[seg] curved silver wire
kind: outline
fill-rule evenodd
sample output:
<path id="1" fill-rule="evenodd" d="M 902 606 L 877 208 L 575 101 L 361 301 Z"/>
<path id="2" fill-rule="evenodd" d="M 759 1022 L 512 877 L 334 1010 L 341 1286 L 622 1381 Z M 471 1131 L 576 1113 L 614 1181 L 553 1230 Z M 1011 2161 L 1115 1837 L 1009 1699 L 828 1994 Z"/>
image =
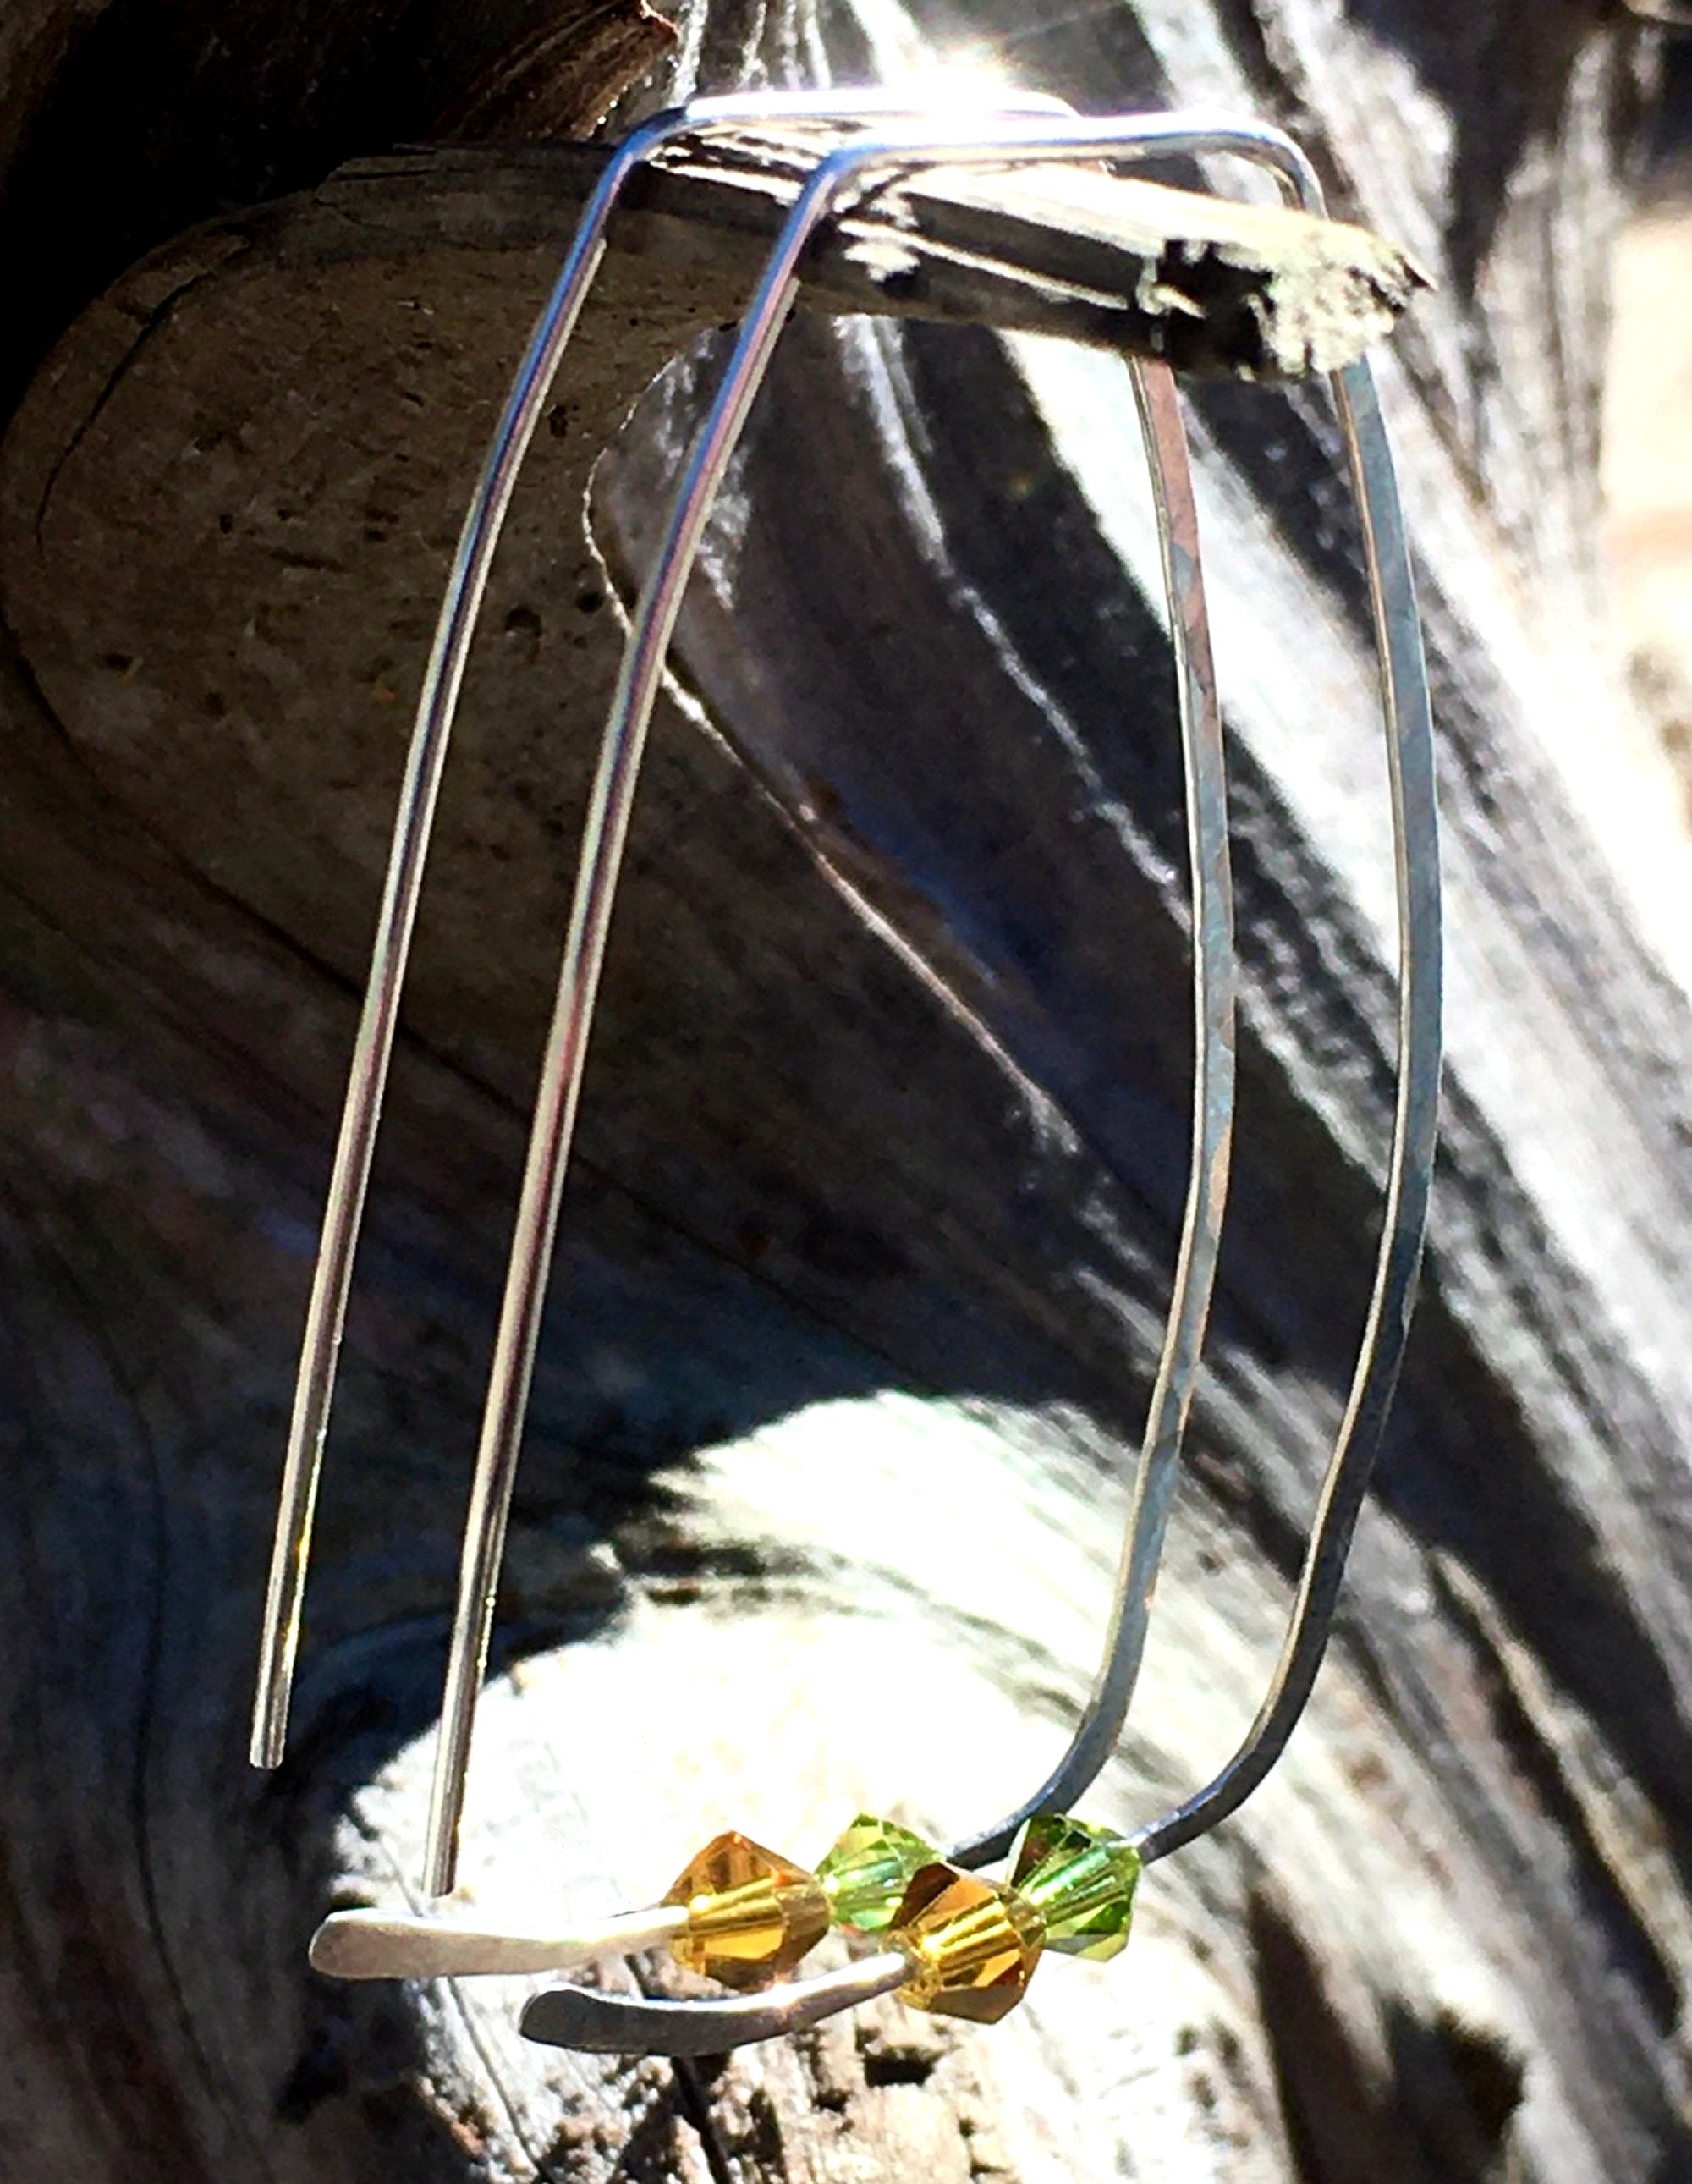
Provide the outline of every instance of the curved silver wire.
<path id="1" fill-rule="evenodd" d="M 619 2054 L 706 2055 L 791 2033 L 894 1990 L 911 1977 L 911 1961 L 901 1953 L 889 1950 L 838 1970 L 749 1997 L 676 2002 L 631 1997 L 582 1986 L 562 1986 L 532 1997 L 521 2013 L 519 2030 L 531 2040 L 579 2051 Z"/>
<path id="2" fill-rule="evenodd" d="M 617 145 L 584 208 L 574 238 L 521 360 L 465 515 L 419 698 L 323 1219 L 298 1371 L 264 1606 L 249 1753 L 253 1766 L 274 1769 L 283 1758 L 316 1499 L 353 1266 L 430 838 L 459 690 L 493 558 L 520 471 L 603 253 L 608 221 L 631 175 L 675 137 L 701 131 L 807 118 L 849 121 L 921 110 L 910 92 L 744 93 L 704 99 L 654 117 Z M 1006 105 L 1032 113 L 1070 111 L 1061 99 L 1006 94 Z"/>
<path id="3" fill-rule="evenodd" d="M 1289 1624 L 1268 1694 L 1236 1754 L 1206 1786 L 1132 1837 L 1146 1861 L 1166 1855 L 1232 1814 L 1274 1765 L 1307 1699 L 1325 1648 L 1344 1561 L 1400 1366 L 1425 1231 L 1436 1134 L 1440 1048 L 1440 896 L 1431 715 L 1412 574 L 1389 447 L 1368 365 L 1358 363 L 1332 376 L 1358 504 L 1378 644 L 1394 827 L 1400 972 L 1399 1080 L 1383 1228 L 1370 1305 L 1344 1418 L 1326 1472 Z M 677 507 L 695 506 L 694 543 L 703 520 L 696 483 L 737 429 L 792 298 L 793 272 L 804 239 L 840 192 L 871 168 L 939 152 L 933 140 L 855 143 L 823 160 L 811 178 L 776 248 L 714 410 L 696 444 Z M 710 2042 L 726 2046 L 771 2036 L 864 1999 L 846 1980 L 821 2006 L 788 2020 L 779 1999 L 654 2006 L 578 1988 L 536 2000 L 524 2014 L 523 2029 L 531 2037 L 617 2053 L 693 2053 L 692 2011 L 710 2011 Z M 1234 153 L 1271 167 L 1307 210 L 1326 213 L 1321 187 L 1303 151 L 1277 130 L 1202 114 L 1149 118 L 1138 142 L 1194 154 Z M 657 677 L 650 647 L 679 604 L 679 586 L 666 596 L 661 562 L 643 598 L 619 693 L 620 703 Z M 1110 120 L 1066 127 L 1056 145 L 1070 153 L 1121 154 Z M 1028 157 L 1028 135 L 971 140 L 952 158 Z"/>
<path id="4" fill-rule="evenodd" d="M 1430 698 L 1411 561 L 1392 454 L 1371 366 L 1362 359 L 1328 376 L 1358 510 L 1376 642 L 1393 826 L 1399 977 L 1399 1077 L 1382 1226 L 1370 1300 L 1344 1416 L 1326 1467 L 1286 1632 L 1266 1696 L 1238 1748 L 1214 1778 L 1183 1802 L 1131 1833 L 1144 1864 L 1194 1841 L 1237 1810 L 1273 1769 L 1308 1701 L 1323 1658 L 1355 1529 L 1373 1469 L 1401 1365 L 1420 1272 L 1437 1145 L 1442 1046 L 1442 913 L 1436 784 Z M 1160 118 L 1160 148 L 1189 154 L 1233 153 L 1272 170 L 1288 200 L 1316 217 L 1327 217 L 1325 192 L 1303 148 L 1273 126 L 1197 111 Z M 963 1850 L 981 1860 L 1001 1854 L 1019 1822 L 1035 1811 L 1060 1809 L 1075 1794 L 1064 1764 L 1048 1794 Z M 1071 1756 L 1089 1730 L 1084 1715 Z"/>
<path id="5" fill-rule="evenodd" d="M 452 1888 L 475 1713 L 485 1671 L 498 1572 L 589 1030 L 645 738 L 676 616 L 714 498 L 752 409 L 796 292 L 800 254 L 843 189 L 888 158 L 887 149 L 853 147 L 820 163 L 776 245 L 714 404 L 696 442 L 632 624 L 600 752 L 539 1086 L 467 1517 L 426 1845 L 425 1886 L 437 1895 Z M 1092 1778 L 1120 1733 L 1143 1652 L 1148 1596 L 1156 1571 L 1211 1301 L 1226 1190 L 1233 1100 L 1234 966 L 1222 737 L 1200 582 L 1196 517 L 1177 393 L 1166 367 L 1142 365 L 1133 375 L 1154 482 L 1178 680 L 1194 904 L 1195 1061 L 1193 1158 L 1169 1322 L 1149 1410 L 1133 1517 L 1104 1663 L 1068 1756 L 1024 1812 L 1060 1793 L 1071 1801 Z M 1020 157 L 1065 153 L 1068 120 L 1021 143 Z M 955 159 L 959 140 L 910 138 L 902 157 L 921 165 L 920 144 Z M 1109 137 L 1090 125 L 1069 158 L 1123 142 L 1126 123 Z M 971 1848 L 982 1858 L 1020 1823 L 1021 1812 Z"/>
<path id="6" fill-rule="evenodd" d="M 1149 456 L 1176 660 L 1194 900 L 1195 1050 L 1192 1167 L 1168 1329 L 1145 1431 L 1135 1502 L 1095 1698 L 1065 1761 L 1021 1811 L 1002 1826 L 1005 1839 L 1027 1814 L 1047 1803 L 1066 1805 L 1087 1786 L 1114 1743 L 1130 1699 L 1211 1298 L 1225 1200 L 1233 1116 L 1235 972 L 1222 719 L 1209 640 L 1192 476 L 1174 376 L 1160 365 L 1130 365 Z M 331 1914 L 311 1944 L 313 1965 L 341 1978 L 411 1977 L 565 1968 L 632 1951 L 674 1928 L 678 1914 L 661 1907 L 657 1913 L 632 1914 L 560 1936 L 474 1930 L 433 1916 L 355 1910 Z M 976 1864 L 998 1855 L 998 1830 L 948 1854 Z"/>
<path id="7" fill-rule="evenodd" d="M 1240 1747 L 1211 1781 L 1177 1808 L 1134 1831 L 1131 1839 L 1147 1864 L 1205 1834 L 1243 1804 L 1277 1763 L 1308 1700 L 1322 1663 L 1355 1527 L 1369 1485 L 1402 1362 L 1422 1254 L 1437 1139 L 1441 1035 L 1440 904 L 1435 782 L 1427 685 L 1409 558 L 1390 454 L 1372 373 L 1356 364 L 1335 375 L 1335 398 L 1361 505 L 1367 510 L 1366 551 L 1373 616 L 1383 650 L 1381 671 L 1395 827 L 1394 867 L 1400 922 L 1400 1074 L 1382 1234 L 1366 1326 L 1342 1422 L 1323 1479 L 1289 1623 L 1268 1691 Z"/>
<path id="8" fill-rule="evenodd" d="M 1192 893 L 1194 1058 L 1190 1172 L 1168 1323 L 1149 1409 L 1102 1663 L 1067 1750 L 1037 1791 L 993 1827 L 960 1840 L 947 1854 L 955 1862 L 977 1865 L 1004 1856 L 1020 1826 L 1035 1813 L 1068 1810 L 1095 1779 L 1122 1735 L 1142 1663 L 1152 1593 L 1164 1544 L 1212 1295 L 1227 1197 L 1234 1106 L 1237 975 L 1222 713 L 1210 638 L 1193 481 L 1175 377 L 1166 367 L 1133 365 L 1130 370 L 1149 458 L 1179 702 Z"/>

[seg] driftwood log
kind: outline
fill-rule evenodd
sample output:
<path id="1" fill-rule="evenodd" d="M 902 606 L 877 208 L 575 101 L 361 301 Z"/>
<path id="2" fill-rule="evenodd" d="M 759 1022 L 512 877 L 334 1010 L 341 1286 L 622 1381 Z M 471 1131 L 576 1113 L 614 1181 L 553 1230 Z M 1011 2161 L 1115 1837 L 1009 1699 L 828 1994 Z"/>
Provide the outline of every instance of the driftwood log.
<path id="1" fill-rule="evenodd" d="M 1451 896 L 1447 1130 L 1423 1307 L 1341 1629 L 1292 1752 L 1260 1797 L 1217 1836 L 1155 1870 L 1127 1954 L 1053 1966 L 994 2030 L 955 2028 L 888 2006 L 720 2065 L 604 2064 L 524 2045 L 514 2024 L 530 1981 L 344 1989 L 305 1970 L 304 1942 L 333 1902 L 404 1902 L 413 1886 L 462 1498 L 512 1198 L 618 603 L 689 421 L 699 349 L 642 393 L 674 348 L 732 316 L 767 213 L 636 214 L 524 484 L 467 689 L 336 1416 L 287 1766 L 243 1765 L 257 1602 L 299 1318 L 410 701 L 463 498 L 588 155 L 487 148 L 580 131 L 640 77 L 640 101 L 774 76 L 869 81 L 947 47 L 950 10 L 726 3 L 685 11 L 673 36 L 636 0 L 476 9 L 15 0 L 0 24 L 0 2081 L 8 2172 L 58 2184 L 168 2179 L 1301 2179 L 1303 2184 L 1656 2184 L 1692 2176 L 1692 860 L 1645 730 L 1613 675 L 1594 537 L 1606 246 L 1655 35 L 1596 1 L 1143 3 L 970 12 L 976 56 L 1094 107 L 1206 100 L 1292 125 L 1322 163 L 1342 211 L 1405 246 L 1438 281 L 1381 354 L 1422 567 Z M 1094 1661 L 1184 1176 L 1187 1001 L 1180 805 L 1153 538 L 1110 343 L 1144 337 L 1029 239 L 1044 217 L 943 209 L 893 239 L 849 237 L 815 270 L 825 306 L 986 315 L 1092 347 L 979 326 L 810 317 L 797 326 L 715 529 L 657 728 L 594 1048 L 465 1836 L 466 1879 L 489 1907 L 512 1895 L 547 1916 L 640 1902 L 721 1825 L 814 1854 L 859 1804 L 961 1830 L 1044 1771 Z M 1365 1302 L 1393 1061 L 1385 811 L 1356 546 L 1322 400 L 1224 381 L 1193 396 L 1236 787 L 1245 1002 L 1241 1147 L 1211 1366 L 1135 1720 L 1087 1811 L 1127 1823 L 1194 1785 L 1237 1739 L 1270 1663 Z"/>

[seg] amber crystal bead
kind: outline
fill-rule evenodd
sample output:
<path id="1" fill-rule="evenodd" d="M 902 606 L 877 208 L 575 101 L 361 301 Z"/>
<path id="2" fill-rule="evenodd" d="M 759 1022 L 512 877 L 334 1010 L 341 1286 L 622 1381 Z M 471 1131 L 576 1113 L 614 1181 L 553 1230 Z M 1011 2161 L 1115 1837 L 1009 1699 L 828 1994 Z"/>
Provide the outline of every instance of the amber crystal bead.
<path id="1" fill-rule="evenodd" d="M 686 1966 L 732 1988 L 754 1988 L 790 1972 L 829 1929 L 832 1916 L 828 1898 L 815 1876 L 737 1832 L 730 1831 L 715 1837 L 690 1863 L 662 1900 L 687 1908 L 687 1925 L 670 1944 L 676 1958 Z"/>
<path id="2" fill-rule="evenodd" d="M 919 2008 L 982 2022 L 996 2022 L 1021 2001 L 1040 1953 L 1045 1931 L 1038 1910 L 1009 1887 L 938 1861 L 918 1870 L 899 1905 L 889 1938 L 907 1954 L 912 1975 L 898 1991 L 900 1998 Z"/>
<path id="3" fill-rule="evenodd" d="M 817 1864 L 816 1872 L 838 1922 L 866 1931 L 879 1931 L 891 1924 L 916 1871 L 936 1859 L 935 1848 L 908 1829 L 871 1814 L 860 1813 Z"/>
<path id="4" fill-rule="evenodd" d="M 1059 1952 L 1103 1961 L 1118 1954 L 1127 1941 L 1141 1859 L 1131 1843 L 1110 1831 L 1062 1816 L 1037 1816 L 1027 1824 L 1016 1846 L 1010 1886 L 1038 1910 L 1044 1922 L 1047 1946 Z"/>

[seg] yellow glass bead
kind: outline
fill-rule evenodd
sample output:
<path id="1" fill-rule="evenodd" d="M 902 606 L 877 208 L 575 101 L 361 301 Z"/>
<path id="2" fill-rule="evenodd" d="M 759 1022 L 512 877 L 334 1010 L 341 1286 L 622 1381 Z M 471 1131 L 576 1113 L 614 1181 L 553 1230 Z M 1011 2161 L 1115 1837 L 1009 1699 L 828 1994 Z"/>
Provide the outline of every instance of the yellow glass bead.
<path id="1" fill-rule="evenodd" d="M 898 1992 L 901 2000 L 932 2013 L 959 2016 L 980 2022 L 996 2022 L 1020 2002 L 1039 1956 L 1044 1936 L 1040 1914 L 1008 1887 L 938 1862 L 916 1872 L 899 1907 L 890 1937 L 910 1958 L 911 1977 Z"/>
<path id="2" fill-rule="evenodd" d="M 828 1899 L 815 1876 L 732 1830 L 718 1836 L 693 1858 L 662 1900 L 687 1908 L 687 1926 L 670 1944 L 676 1958 L 688 1968 L 734 1988 L 754 1988 L 790 1972 L 827 1930 L 832 1920 Z"/>
<path id="3" fill-rule="evenodd" d="M 1014 1855 L 1010 1884 L 1038 1909 L 1045 1923 L 1048 1947 L 1101 1962 L 1116 1955 L 1127 1944 L 1141 1860 L 1131 1842 L 1110 1831 L 1058 1814 L 1031 1819 L 1019 1838 Z"/>
<path id="4" fill-rule="evenodd" d="M 866 1931 L 879 1931 L 892 1924 L 914 1873 L 936 1858 L 935 1848 L 909 1830 L 871 1814 L 860 1814 L 819 1863 L 815 1875 L 826 1891 L 836 1917 L 841 1923 Z"/>

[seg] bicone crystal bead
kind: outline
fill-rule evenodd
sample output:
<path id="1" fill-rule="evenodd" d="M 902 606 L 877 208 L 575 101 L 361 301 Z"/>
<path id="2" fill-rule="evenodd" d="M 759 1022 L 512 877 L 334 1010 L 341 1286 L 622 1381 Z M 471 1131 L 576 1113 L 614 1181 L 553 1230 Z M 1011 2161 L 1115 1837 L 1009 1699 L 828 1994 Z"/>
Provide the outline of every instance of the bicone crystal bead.
<path id="1" fill-rule="evenodd" d="M 1103 1961 L 1116 1955 L 1127 1943 L 1141 1861 L 1132 1844 L 1109 1831 L 1064 1816 L 1038 1816 L 1027 1822 L 1016 1846 L 1010 1886 L 1038 1910 L 1044 1920 L 1047 1946 L 1058 1952 Z"/>
<path id="2" fill-rule="evenodd" d="M 687 1908 L 687 1925 L 670 1945 L 680 1963 L 730 1987 L 752 1988 L 790 1972 L 827 1930 L 832 1921 L 828 1899 L 815 1876 L 732 1830 L 715 1837 L 692 1861 L 662 1900 Z"/>
<path id="3" fill-rule="evenodd" d="M 842 1924 L 871 1932 L 890 1925 L 916 1871 L 936 1859 L 936 1850 L 910 1830 L 870 1814 L 860 1813 L 819 1863 L 815 1874 L 828 1897 L 836 1919 Z"/>
<path id="4" fill-rule="evenodd" d="M 910 1958 L 912 1975 L 897 1992 L 903 2001 L 932 2013 L 959 2016 L 980 2022 L 996 2022 L 1021 2001 L 1040 1953 L 1044 1929 L 1038 1910 L 1010 1888 L 938 1862 L 918 1869 L 899 1905 L 889 1938 Z"/>

